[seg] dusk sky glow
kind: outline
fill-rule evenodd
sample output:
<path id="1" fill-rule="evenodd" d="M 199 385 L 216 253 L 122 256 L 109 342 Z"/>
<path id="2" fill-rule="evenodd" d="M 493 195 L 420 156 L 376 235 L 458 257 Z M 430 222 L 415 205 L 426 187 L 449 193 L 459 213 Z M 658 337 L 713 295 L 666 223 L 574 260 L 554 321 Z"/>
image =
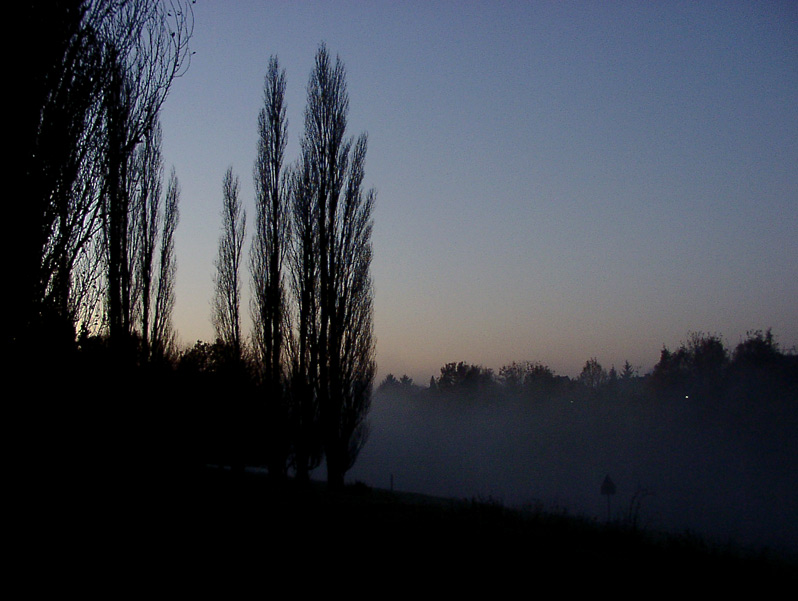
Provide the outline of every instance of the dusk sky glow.
<path id="1" fill-rule="evenodd" d="M 201 0 L 194 6 L 193 58 L 188 72 L 174 83 L 162 113 L 165 171 L 174 165 L 182 188 L 177 244 L 177 298 L 174 322 L 182 345 L 212 339 L 211 308 L 213 270 L 221 224 L 222 180 L 229 165 L 239 175 L 249 237 L 254 223 L 253 167 L 256 153 L 257 119 L 269 55 L 276 54 L 286 72 L 289 138 L 287 161 L 296 160 L 309 75 L 320 41 L 346 64 L 350 104 L 348 135 L 369 134 L 365 184 L 377 190 L 373 244 L 378 378 L 406 373 L 424 385 L 446 362 L 463 361 L 497 369 L 513 361 L 541 361 L 560 374 L 576 376 L 587 359 L 594 356 L 607 368 L 628 360 L 645 374 L 656 362 L 663 344 L 674 349 L 690 330 L 717 333 L 732 348 L 748 330 L 771 328 L 784 349 L 798 345 L 798 2 L 217 2 Z M 249 272 L 243 271 L 245 328 L 249 330 Z"/>

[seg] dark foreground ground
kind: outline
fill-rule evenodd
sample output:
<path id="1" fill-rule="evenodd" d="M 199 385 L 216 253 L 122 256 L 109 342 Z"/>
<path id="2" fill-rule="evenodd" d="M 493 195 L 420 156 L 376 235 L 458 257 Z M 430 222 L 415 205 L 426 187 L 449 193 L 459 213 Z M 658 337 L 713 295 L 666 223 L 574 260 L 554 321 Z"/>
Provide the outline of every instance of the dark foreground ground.
<path id="1" fill-rule="evenodd" d="M 164 502 L 144 531 L 150 532 L 153 554 L 166 564 L 219 574 L 231 568 L 245 574 L 262 573 L 264 577 L 312 582 L 319 574 L 329 574 L 331 587 L 350 582 L 380 581 L 380 590 L 432 582 L 462 590 L 491 583 L 497 586 L 524 586 L 529 592 L 546 583 L 557 585 L 559 591 L 607 588 L 651 593 L 666 588 L 703 586 L 715 590 L 755 585 L 760 593 L 779 584 L 798 582 L 796 563 L 761 552 L 755 555 L 735 549 L 714 547 L 691 535 L 664 537 L 613 527 L 561 514 L 509 510 L 490 500 L 450 500 L 396 493 L 354 485 L 339 493 L 327 492 L 325 485 L 316 482 L 302 488 L 292 481 L 275 488 L 264 475 L 206 468 L 185 479 L 178 502 Z"/>
<path id="2" fill-rule="evenodd" d="M 79 591 L 84 598 L 115 598 L 132 593 L 143 598 L 198 596 L 230 599 L 251 596 L 284 598 L 298 592 L 352 597 L 417 595 L 433 592 L 436 596 L 475 592 L 497 598 L 572 592 L 643 596 L 659 593 L 744 591 L 769 594 L 798 583 L 798 565 L 795 560 L 709 545 L 696 536 L 663 537 L 602 524 L 562 514 L 510 510 L 489 500 L 452 500 L 396 493 L 355 485 L 333 494 L 320 482 L 301 487 L 291 480 L 275 487 L 266 476 L 249 472 L 202 468 L 190 473 L 159 473 L 158 478 L 95 478 L 92 485 L 79 485 L 75 479 L 45 485 L 11 523 L 16 534 L 7 547 L 22 570 L 26 591 Z"/>

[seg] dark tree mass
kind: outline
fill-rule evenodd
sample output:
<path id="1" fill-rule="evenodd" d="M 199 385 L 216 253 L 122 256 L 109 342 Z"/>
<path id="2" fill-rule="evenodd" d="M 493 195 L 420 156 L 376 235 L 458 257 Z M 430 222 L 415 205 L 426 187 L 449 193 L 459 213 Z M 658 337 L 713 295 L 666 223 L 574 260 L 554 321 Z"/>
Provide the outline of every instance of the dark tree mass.
<path id="1" fill-rule="evenodd" d="M 158 114 L 172 82 L 188 67 L 188 42 L 193 26 L 190 8 L 168 12 L 160 3 L 143 1 L 27 3 L 24 10 L 31 31 L 39 31 L 43 45 L 30 57 L 20 90 L 24 107 L 22 169 L 26 202 L 17 203 L 20 250 L 16 264 L 15 320 L 7 332 L 15 349 L 43 342 L 66 349 L 75 343 L 76 332 L 105 327 L 120 348 L 134 331 L 149 328 L 148 300 L 141 296 L 152 291 L 152 263 L 160 190 L 160 140 Z"/>
<path id="2" fill-rule="evenodd" d="M 4 340 L 15 401 L 14 425 L 20 433 L 19 456 L 26 462 L 22 480 L 13 487 L 25 510 L 35 512 L 34 520 L 50 539 L 98 535 L 100 525 L 126 508 L 139 508 L 127 523 L 133 529 L 148 522 L 150 507 L 144 482 L 165 484 L 163 477 L 184 453 L 179 434 L 180 399 L 172 372 L 177 353 L 172 325 L 176 277 L 175 234 L 178 223 L 180 190 L 175 171 L 164 183 L 159 115 L 174 80 L 188 69 L 193 19 L 191 2 L 140 0 L 122 2 L 90 1 L 23 2 L 21 25 L 32 39 L 20 59 L 22 66 L 14 95 L 19 101 L 21 151 L 17 153 L 22 181 L 11 215 L 15 248 L 9 251 L 9 317 Z"/>
<path id="3" fill-rule="evenodd" d="M 172 320 L 177 272 L 174 245 L 180 190 L 175 170 L 164 183 L 159 114 L 173 82 L 188 70 L 193 22 L 192 2 L 86 0 L 71 2 L 25 4 L 25 22 L 43 32 L 40 52 L 31 55 L 22 86 L 24 202 L 15 203 L 19 242 L 6 347 L 11 350 L 12 366 L 32 381 L 46 369 L 53 389 L 40 394 L 71 420 L 55 418 L 49 442 L 72 437 L 87 455 L 113 465 L 126 459 L 185 466 L 209 464 L 263 466 L 278 481 L 292 469 L 301 481 L 326 458 L 329 483 L 340 488 L 364 441 L 375 368 L 372 332 L 371 235 L 374 192 L 362 190 L 367 139 L 345 137 L 349 101 L 343 64 L 321 45 L 310 75 L 300 157 L 287 164 L 286 75 L 275 56 L 267 64 L 255 167 L 255 225 L 249 257 L 254 327 L 250 341 L 241 328 L 241 266 L 246 229 L 238 180 L 230 167 L 222 184 L 222 224 L 215 270 L 211 317 L 218 340 L 182 351 L 176 348 Z M 67 411 L 57 398 L 79 394 L 81 410 Z M 96 439 L 114 440 L 105 446 Z"/>

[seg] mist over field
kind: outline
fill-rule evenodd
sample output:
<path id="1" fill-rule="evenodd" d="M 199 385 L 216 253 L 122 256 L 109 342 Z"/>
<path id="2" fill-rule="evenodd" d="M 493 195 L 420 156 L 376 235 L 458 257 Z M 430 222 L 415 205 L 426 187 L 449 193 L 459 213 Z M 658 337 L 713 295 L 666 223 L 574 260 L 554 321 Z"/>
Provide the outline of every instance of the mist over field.
<path id="1" fill-rule="evenodd" d="M 798 439 L 798 408 L 795 404 L 746 406 L 676 398 L 666 404 L 647 400 L 595 401 L 553 399 L 536 402 L 503 398 L 498 394 L 467 400 L 381 391 L 375 395 L 370 415 L 370 436 L 348 478 L 388 489 L 392 476 L 394 489 L 457 498 L 499 500 L 507 506 L 534 506 L 607 520 L 607 498 L 599 493 L 605 475 L 609 475 L 618 489 L 609 501 L 612 519 L 627 523 L 636 518 L 640 528 L 694 533 L 717 542 L 798 552 Z M 636 492 L 640 503 L 637 512 L 632 508 Z"/>

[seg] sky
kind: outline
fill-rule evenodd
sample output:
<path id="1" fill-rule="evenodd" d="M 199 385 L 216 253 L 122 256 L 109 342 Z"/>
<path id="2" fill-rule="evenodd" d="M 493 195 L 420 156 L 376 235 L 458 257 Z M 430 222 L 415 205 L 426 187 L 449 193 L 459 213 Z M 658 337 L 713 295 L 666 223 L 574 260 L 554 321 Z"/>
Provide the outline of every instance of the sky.
<path id="1" fill-rule="evenodd" d="M 732 348 L 751 330 L 771 328 L 784 349 L 798 345 L 798 4 L 789 2 L 272 2 L 199 0 L 194 6 L 193 56 L 187 73 L 175 81 L 162 112 L 164 163 L 175 168 L 182 190 L 176 245 L 178 268 L 174 322 L 182 345 L 215 337 L 210 320 L 214 265 L 221 225 L 222 180 L 229 165 L 239 177 L 249 235 L 255 220 L 253 173 L 264 78 L 269 57 L 276 54 L 287 75 L 288 161 L 296 160 L 303 124 L 307 82 L 320 42 L 345 63 L 350 101 L 348 136 L 368 132 L 365 186 L 377 189 L 373 239 L 378 376 L 407 374 L 423 385 L 447 362 L 464 361 L 498 370 L 513 361 L 540 361 L 562 375 L 575 376 L 592 356 L 607 368 L 629 362 L 645 374 L 657 361 L 663 345 L 673 349 L 694 330 L 718 335 Z M 243 277 L 245 329 L 249 329 L 249 273 Z"/>

